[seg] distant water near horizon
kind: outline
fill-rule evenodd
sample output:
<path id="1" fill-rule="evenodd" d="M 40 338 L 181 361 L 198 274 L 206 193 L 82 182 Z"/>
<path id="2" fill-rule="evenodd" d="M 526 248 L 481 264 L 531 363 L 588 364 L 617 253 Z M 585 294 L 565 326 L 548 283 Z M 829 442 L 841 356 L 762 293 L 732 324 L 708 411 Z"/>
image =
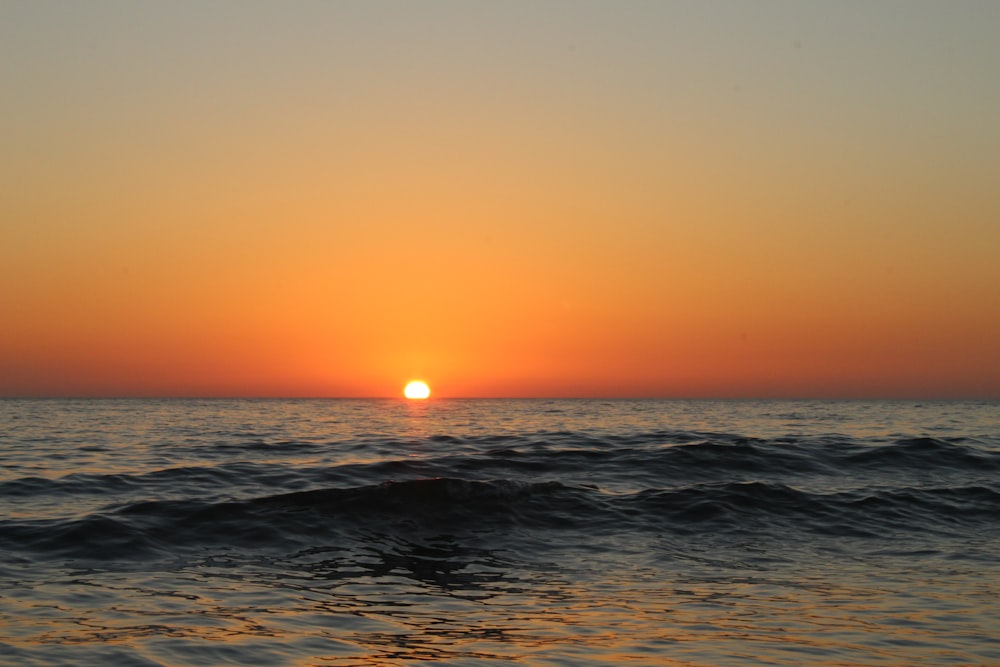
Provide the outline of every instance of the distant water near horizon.
<path id="1" fill-rule="evenodd" d="M 0 399 L 0 666 L 265 666 L 456 665 L 1000 665 L 1000 401 L 861 401 L 438 399 L 183 400 Z"/>

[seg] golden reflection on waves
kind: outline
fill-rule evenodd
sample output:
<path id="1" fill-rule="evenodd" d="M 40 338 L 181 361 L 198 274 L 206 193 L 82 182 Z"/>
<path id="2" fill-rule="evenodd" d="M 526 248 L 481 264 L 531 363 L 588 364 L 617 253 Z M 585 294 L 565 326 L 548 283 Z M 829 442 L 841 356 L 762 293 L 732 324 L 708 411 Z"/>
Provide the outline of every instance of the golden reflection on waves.
<path id="1" fill-rule="evenodd" d="M 32 646 L 72 648 L 78 665 L 97 664 L 102 651 L 118 645 L 159 664 L 396 665 L 428 660 L 459 664 L 514 660 L 526 665 L 619 663 L 659 665 L 776 664 L 783 665 L 932 664 L 934 660 L 968 660 L 994 628 L 981 627 L 999 590 L 973 570 L 949 572 L 947 583 L 887 569 L 872 587 L 871 572 L 844 568 L 833 581 L 821 572 L 758 569 L 750 574 L 683 564 L 608 568 L 597 550 L 591 555 L 553 552 L 551 562 L 521 563 L 512 551 L 481 549 L 445 536 L 415 541 L 374 534 L 349 546 L 308 549 L 294 554 L 249 560 L 220 554 L 164 571 L 128 572 L 80 571 L 58 591 L 5 584 L 6 610 L 0 618 L 0 641 L 29 653 Z M 946 627 L 962 628 L 964 635 L 941 636 Z"/>

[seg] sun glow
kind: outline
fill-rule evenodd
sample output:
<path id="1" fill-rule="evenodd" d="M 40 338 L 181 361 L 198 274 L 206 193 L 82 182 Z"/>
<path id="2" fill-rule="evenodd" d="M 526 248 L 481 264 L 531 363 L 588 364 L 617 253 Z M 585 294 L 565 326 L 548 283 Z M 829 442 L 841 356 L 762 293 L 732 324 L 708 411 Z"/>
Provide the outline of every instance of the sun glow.
<path id="1" fill-rule="evenodd" d="M 408 399 L 427 399 L 430 395 L 430 388 L 424 381 L 411 381 L 406 386 L 404 390 L 404 396 Z"/>

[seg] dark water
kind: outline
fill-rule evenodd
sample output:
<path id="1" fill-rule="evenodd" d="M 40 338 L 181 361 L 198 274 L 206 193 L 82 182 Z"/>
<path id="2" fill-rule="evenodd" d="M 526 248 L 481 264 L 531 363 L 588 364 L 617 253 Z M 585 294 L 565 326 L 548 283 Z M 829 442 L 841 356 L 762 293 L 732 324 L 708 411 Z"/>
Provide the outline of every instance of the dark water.
<path id="1" fill-rule="evenodd" d="M 404 665 L 426 660 L 455 665 L 976 665 L 1000 665 L 1000 403 L 510 400 L 114 401 L 6 400 L 0 411 L 0 665 Z"/>

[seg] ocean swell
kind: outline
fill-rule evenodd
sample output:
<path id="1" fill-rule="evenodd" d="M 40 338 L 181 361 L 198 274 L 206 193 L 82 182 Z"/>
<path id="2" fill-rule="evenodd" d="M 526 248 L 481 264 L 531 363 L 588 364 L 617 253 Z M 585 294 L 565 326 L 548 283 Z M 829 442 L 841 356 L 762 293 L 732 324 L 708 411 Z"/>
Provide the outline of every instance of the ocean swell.
<path id="1" fill-rule="evenodd" d="M 712 482 L 645 490 L 628 494 L 610 493 L 595 487 L 553 481 L 529 483 L 506 479 L 484 481 L 456 478 L 429 478 L 343 488 L 324 488 L 238 500 L 148 500 L 107 507 L 84 516 L 61 520 L 31 521 L 8 518 L 0 523 L 0 547 L 37 556 L 90 558 L 133 557 L 207 545 L 265 549 L 321 545 L 358 530 L 400 531 L 418 528 L 426 531 L 527 530 L 553 531 L 584 526 L 591 532 L 640 531 L 672 531 L 682 534 L 709 530 L 716 533 L 803 532 L 884 539 L 899 531 L 945 533 L 956 528 L 981 527 L 995 530 L 1000 511 L 1000 493 L 987 486 L 869 489 L 823 493 L 808 492 L 785 484 L 762 482 Z"/>

